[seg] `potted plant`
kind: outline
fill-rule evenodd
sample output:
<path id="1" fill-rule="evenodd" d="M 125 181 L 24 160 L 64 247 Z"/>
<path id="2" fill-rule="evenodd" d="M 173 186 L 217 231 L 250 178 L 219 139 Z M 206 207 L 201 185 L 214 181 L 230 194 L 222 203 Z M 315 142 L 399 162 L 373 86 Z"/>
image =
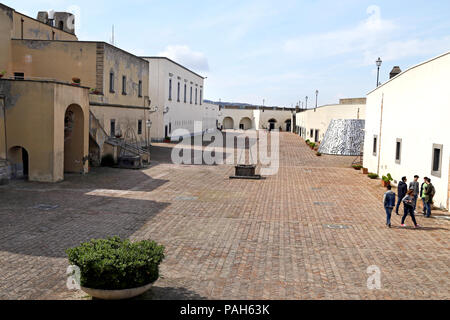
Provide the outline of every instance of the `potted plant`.
<path id="1" fill-rule="evenodd" d="M 171 141 L 170 137 L 166 136 L 164 140 L 165 143 L 170 143 Z"/>
<path id="2" fill-rule="evenodd" d="M 377 179 L 379 177 L 378 174 L 374 173 L 368 173 L 368 177 L 371 179 Z"/>
<path id="3" fill-rule="evenodd" d="M 4 78 L 2 77 L 6 75 L 6 71 L 4 70 L 0 72 L 0 78 Z"/>
<path id="4" fill-rule="evenodd" d="M 76 77 L 73 77 L 72 80 L 73 83 L 71 84 L 76 85 L 80 85 L 81 81 L 81 79 Z"/>
<path id="5" fill-rule="evenodd" d="M 318 153 L 317 151 L 316 156 L 322 156 L 322 155 L 319 151 Z"/>
<path id="6" fill-rule="evenodd" d="M 388 187 L 386 186 L 390 185 L 391 181 L 393 181 L 393 179 L 390 173 L 388 173 L 387 176 L 382 176 L 382 186 L 384 187 Z"/>
<path id="7" fill-rule="evenodd" d="M 363 168 L 362 165 L 358 164 L 355 164 L 351 166 L 356 170 L 361 170 Z"/>
<path id="8" fill-rule="evenodd" d="M 362 173 L 364 174 L 368 174 L 368 169 L 363 167 L 362 169 Z"/>
<path id="9" fill-rule="evenodd" d="M 101 93 L 98 89 L 94 88 L 91 88 L 90 91 L 91 94 L 95 94 L 96 95 L 101 94 Z"/>
<path id="10" fill-rule="evenodd" d="M 155 242 L 146 240 L 134 243 L 128 240 L 123 240 L 118 237 L 94 240 L 84 243 L 77 247 L 66 250 L 70 264 L 79 268 L 80 274 L 80 286 L 82 290 L 93 297 L 108 300 L 113 300 L 128 299 L 140 295 L 149 290 L 151 286 L 159 277 L 159 266 L 164 258 L 164 247 L 159 245 Z"/>

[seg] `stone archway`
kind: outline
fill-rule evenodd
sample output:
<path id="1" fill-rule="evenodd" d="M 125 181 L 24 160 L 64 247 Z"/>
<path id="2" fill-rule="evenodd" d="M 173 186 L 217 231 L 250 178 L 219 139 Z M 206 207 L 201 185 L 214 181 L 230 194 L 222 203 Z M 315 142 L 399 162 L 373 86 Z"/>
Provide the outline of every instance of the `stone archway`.
<path id="1" fill-rule="evenodd" d="M 234 129 L 234 120 L 230 117 L 225 117 L 223 120 L 223 128 L 226 129 Z"/>
<path id="2" fill-rule="evenodd" d="M 239 129 L 244 130 L 248 130 L 252 128 L 252 121 L 249 117 L 245 117 L 240 120 Z"/>
<path id="3" fill-rule="evenodd" d="M 285 122 L 285 129 L 287 132 L 291 132 L 291 130 L 292 126 L 291 128 L 292 123 L 291 119 L 287 119 Z"/>
<path id="4" fill-rule="evenodd" d="M 276 129 L 277 120 L 273 118 L 268 121 L 269 126 L 269 130 L 273 130 Z"/>
<path id="5" fill-rule="evenodd" d="M 73 104 L 66 109 L 64 120 L 64 172 L 71 173 L 80 173 L 84 171 L 84 116 L 82 108 L 79 105 Z"/>
<path id="6" fill-rule="evenodd" d="M 24 148 L 20 146 L 16 146 L 8 149 L 8 160 L 11 165 L 11 179 L 24 179 L 28 180 L 29 174 L 29 156 L 28 151 Z"/>

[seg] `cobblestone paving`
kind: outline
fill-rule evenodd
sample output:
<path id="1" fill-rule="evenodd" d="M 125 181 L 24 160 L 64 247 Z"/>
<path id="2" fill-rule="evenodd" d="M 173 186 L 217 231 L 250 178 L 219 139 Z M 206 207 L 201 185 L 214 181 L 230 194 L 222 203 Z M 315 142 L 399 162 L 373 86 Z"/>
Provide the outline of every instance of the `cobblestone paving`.
<path id="1" fill-rule="evenodd" d="M 63 183 L 49 184 L 14 182 L 0 188 L 0 299 L 83 299 L 86 294 L 66 290 L 65 282 L 66 258 L 64 250 L 89 239 L 117 235 L 134 239 L 153 239 L 165 245 L 167 257 L 161 267 L 161 279 L 140 299 L 450 299 L 449 221 L 417 217 L 423 228 L 414 230 L 408 218 L 409 229 L 399 229 L 400 216 L 393 216 L 393 229 L 385 228 L 385 214 L 381 204 L 382 190 L 379 181 L 373 181 L 349 167 L 354 158 L 326 156 L 317 157 L 297 135 L 283 133 L 281 137 L 279 174 L 260 181 L 228 179 L 233 173 L 233 166 L 194 166 L 169 164 L 166 158 L 172 145 L 157 144 L 152 157 L 159 162 L 148 169 L 139 171 L 99 168 L 85 176 L 69 176 Z M 367 290 L 367 266 L 376 265 L 381 269 L 381 290 Z"/>

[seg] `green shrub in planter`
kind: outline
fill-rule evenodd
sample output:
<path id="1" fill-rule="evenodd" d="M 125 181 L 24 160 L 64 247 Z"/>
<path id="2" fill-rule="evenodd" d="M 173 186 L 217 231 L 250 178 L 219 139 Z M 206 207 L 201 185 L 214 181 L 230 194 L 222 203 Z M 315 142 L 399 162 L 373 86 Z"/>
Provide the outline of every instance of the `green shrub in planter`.
<path id="1" fill-rule="evenodd" d="M 317 152 L 316 154 L 317 156 L 321 156 L 323 155 L 319 152 Z"/>
<path id="2" fill-rule="evenodd" d="M 354 165 L 351 166 L 356 170 L 359 170 L 363 168 L 363 166 L 358 164 L 356 164 Z"/>
<path id="3" fill-rule="evenodd" d="M 84 243 L 77 247 L 66 250 L 71 265 L 75 265 L 79 267 L 81 272 L 80 285 L 87 288 L 109 290 L 117 290 L 137 288 L 150 284 L 157 280 L 159 276 L 159 265 L 164 258 L 164 247 L 159 245 L 155 242 L 146 240 L 134 243 L 127 240 L 122 240 L 118 237 L 113 237 L 108 239 L 99 239 Z"/>
<path id="4" fill-rule="evenodd" d="M 103 156 L 101 162 L 101 166 L 109 167 L 114 166 L 115 163 L 113 155 L 109 154 L 107 154 Z"/>
<path id="5" fill-rule="evenodd" d="M 370 179 L 377 179 L 379 177 L 378 174 L 374 173 L 369 173 L 368 176 Z"/>

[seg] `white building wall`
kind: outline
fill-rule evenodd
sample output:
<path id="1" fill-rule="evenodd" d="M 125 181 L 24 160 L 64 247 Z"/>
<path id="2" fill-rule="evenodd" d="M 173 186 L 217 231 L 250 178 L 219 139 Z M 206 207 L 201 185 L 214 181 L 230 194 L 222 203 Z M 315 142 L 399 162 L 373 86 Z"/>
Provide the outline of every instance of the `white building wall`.
<path id="1" fill-rule="evenodd" d="M 272 110 L 262 109 L 264 110 L 260 110 L 259 128 L 262 129 L 268 129 L 269 127 L 269 120 L 274 119 L 276 120 L 276 124 L 275 129 L 279 129 L 281 127 L 281 131 L 286 131 L 287 127 L 286 126 L 286 121 L 289 120 L 291 121 L 291 130 L 292 128 L 292 118 L 293 114 L 295 111 L 295 109 L 291 110 Z"/>
<path id="2" fill-rule="evenodd" d="M 218 125 L 219 113 L 219 106 L 214 104 L 204 102 L 203 105 L 203 119 L 202 123 L 203 131 L 212 131 L 216 129 L 217 129 Z"/>
<path id="3" fill-rule="evenodd" d="M 366 108 L 366 104 L 336 104 L 334 105 L 328 105 L 319 107 L 316 109 L 308 109 L 308 111 L 298 112 L 296 118 L 296 125 L 304 129 L 302 135 L 303 138 L 308 139 L 314 139 L 315 130 L 319 130 L 319 142 L 323 139 L 331 121 L 335 119 L 365 119 Z M 312 129 L 314 133 L 310 135 Z"/>
<path id="4" fill-rule="evenodd" d="M 160 57 L 147 57 L 150 67 L 150 82 L 149 80 L 151 105 L 153 110 L 156 106 L 158 111 L 151 114 L 150 118 L 152 125 L 150 132 L 152 140 L 161 140 L 165 138 L 167 130 L 167 136 L 177 138 L 172 134 L 178 129 L 186 129 L 190 134 L 194 134 L 194 122 L 203 122 L 204 110 L 203 106 L 204 88 L 204 79 L 200 76 L 193 72 L 166 58 Z M 170 78 L 172 80 L 171 95 L 169 95 L 170 87 L 169 82 Z M 184 86 L 186 83 L 186 103 L 184 97 Z M 180 83 L 180 93 L 178 97 L 178 83 Z M 192 89 L 192 102 L 191 99 L 191 87 Z"/>
<path id="5" fill-rule="evenodd" d="M 416 174 L 422 178 L 428 175 L 436 189 L 435 206 L 448 208 L 449 188 L 450 129 L 449 125 L 450 113 L 450 94 L 448 77 L 450 73 L 450 52 L 444 55 L 407 70 L 370 93 L 367 98 L 365 148 L 364 149 L 364 166 L 371 172 L 377 173 L 381 176 L 390 173 L 397 182 L 405 175 L 410 182 Z M 443 144 L 441 175 L 437 177 L 432 174 L 432 152 L 433 144 Z M 396 164 L 395 156 L 397 139 L 402 139 L 401 162 Z M 373 143 L 374 135 L 378 136 L 375 155 L 373 151 Z M 382 124 L 380 130 L 381 112 L 383 106 Z"/>
<path id="6" fill-rule="evenodd" d="M 219 126 L 223 125 L 223 123 L 224 119 L 229 117 L 233 119 L 234 127 L 235 130 L 238 130 L 242 119 L 247 118 L 251 119 L 252 124 L 252 128 L 250 129 L 256 129 L 255 115 L 255 111 L 258 111 L 249 108 L 245 109 L 245 108 L 241 109 L 235 108 L 225 108 L 227 107 L 223 108 L 219 111 L 219 119 L 218 117 Z"/>

